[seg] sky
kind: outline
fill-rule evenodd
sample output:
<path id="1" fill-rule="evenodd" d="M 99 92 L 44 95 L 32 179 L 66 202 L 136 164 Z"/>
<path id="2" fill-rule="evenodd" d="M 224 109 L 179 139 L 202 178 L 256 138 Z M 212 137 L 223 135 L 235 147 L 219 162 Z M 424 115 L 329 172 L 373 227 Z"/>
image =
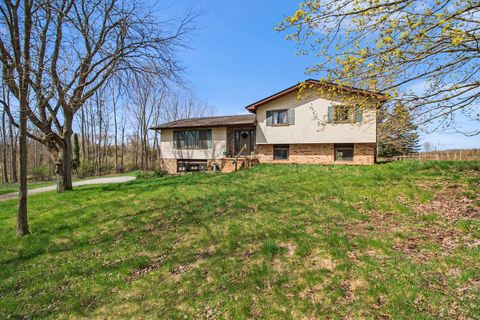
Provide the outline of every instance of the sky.
<path id="1" fill-rule="evenodd" d="M 293 42 L 285 40 L 285 34 L 276 32 L 274 28 L 285 16 L 294 12 L 298 6 L 298 1 L 289 0 L 167 0 L 155 3 L 157 7 L 164 8 L 170 13 L 178 16 L 190 9 L 201 13 L 197 19 L 198 27 L 189 40 L 190 49 L 182 51 L 182 62 L 185 69 L 185 78 L 189 81 L 189 85 L 199 99 L 215 107 L 215 115 L 245 114 L 245 106 L 313 76 L 305 75 L 305 69 L 315 63 L 314 57 L 296 55 L 296 48 Z M 467 137 L 461 134 L 443 133 L 426 134 L 421 132 L 421 144 L 428 141 L 439 150 L 457 148 L 480 148 L 480 137 Z"/>

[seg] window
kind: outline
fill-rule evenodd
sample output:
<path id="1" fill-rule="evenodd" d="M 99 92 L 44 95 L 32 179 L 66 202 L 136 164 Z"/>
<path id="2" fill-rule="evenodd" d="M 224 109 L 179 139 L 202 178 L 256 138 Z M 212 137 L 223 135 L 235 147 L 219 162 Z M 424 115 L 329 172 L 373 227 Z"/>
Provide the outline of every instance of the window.
<path id="1" fill-rule="evenodd" d="M 352 144 L 335 144 L 334 149 L 335 157 L 335 161 L 353 161 L 354 153 L 354 145 Z"/>
<path id="2" fill-rule="evenodd" d="M 329 122 L 339 123 L 358 122 L 362 122 L 363 117 L 363 113 L 361 107 L 357 105 L 358 106 L 340 105 L 330 106 L 328 110 L 328 118 Z"/>
<path id="3" fill-rule="evenodd" d="M 212 139 L 211 130 L 210 129 L 206 130 L 189 130 L 173 131 L 173 143 L 175 148 L 180 149 L 206 149 L 212 147 Z"/>
<path id="4" fill-rule="evenodd" d="M 278 124 L 288 124 L 288 117 L 287 110 L 279 110 L 275 111 L 272 111 L 272 123 L 273 125 Z"/>
<path id="5" fill-rule="evenodd" d="M 288 160 L 289 154 L 289 145 L 274 145 L 274 149 L 273 156 L 274 160 Z"/>
<path id="6" fill-rule="evenodd" d="M 267 110 L 266 113 L 266 126 L 281 126 L 294 125 L 295 123 L 295 110 L 296 109 L 292 108 L 291 109 L 273 110 Z"/>
<path id="7" fill-rule="evenodd" d="M 177 163 L 177 172 L 181 173 L 184 172 L 198 172 L 207 171 L 207 161 L 205 160 L 178 160 Z"/>
<path id="8" fill-rule="evenodd" d="M 334 109 L 334 116 L 333 120 L 336 122 L 347 122 L 351 121 L 352 117 L 352 108 L 347 106 L 335 106 Z"/>

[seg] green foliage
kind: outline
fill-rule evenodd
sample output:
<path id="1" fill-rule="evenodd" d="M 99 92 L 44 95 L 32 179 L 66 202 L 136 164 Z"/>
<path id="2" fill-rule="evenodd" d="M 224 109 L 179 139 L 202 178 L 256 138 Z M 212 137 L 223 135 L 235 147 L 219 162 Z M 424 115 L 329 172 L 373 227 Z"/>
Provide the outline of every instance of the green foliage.
<path id="1" fill-rule="evenodd" d="M 79 169 L 79 175 L 84 177 L 87 176 L 94 176 L 96 173 L 96 167 L 94 162 L 89 160 L 83 159 L 85 160 L 81 162 Z"/>
<path id="2" fill-rule="evenodd" d="M 406 162 L 366 166 L 263 165 L 231 174 L 167 176 L 133 181 L 125 184 L 86 186 L 58 195 L 53 192 L 30 196 L 29 201 L 31 235 L 20 239 L 15 236 L 16 200 L 0 202 L 0 319 L 55 319 L 59 318 L 170 319 L 210 317 L 232 319 L 264 318 L 273 319 L 309 318 L 384 318 L 409 319 L 474 318 L 479 314 L 480 294 L 477 285 L 480 267 L 480 252 L 475 245 L 480 236 L 480 218 L 474 215 L 453 222 L 434 210 L 421 213 L 417 208 L 430 202 L 443 187 L 464 188 L 469 199 L 475 195 L 480 181 L 480 162 Z"/>
<path id="3" fill-rule="evenodd" d="M 479 134 L 480 127 L 465 126 L 464 117 L 454 116 L 461 111 L 469 119 L 478 119 L 478 58 L 480 54 L 478 32 L 480 21 L 477 17 L 478 11 L 478 1 L 466 0 L 448 1 L 398 0 L 371 0 L 367 1 L 355 0 L 303 0 L 296 11 L 285 17 L 275 29 L 286 33 L 286 39 L 294 41 L 299 49 L 299 55 L 310 55 L 315 58 L 306 73 L 317 75 L 326 82 L 352 86 L 372 90 L 379 90 L 387 94 L 389 107 L 393 109 L 396 103 L 401 103 L 411 111 L 417 123 L 435 125 L 436 130 L 454 127 L 470 135 Z"/>
<path id="4" fill-rule="evenodd" d="M 49 168 L 46 166 L 37 166 L 37 167 L 32 169 L 31 174 L 31 179 L 39 181 L 37 180 L 43 181 L 41 180 L 46 180 L 51 177 L 50 176 Z"/>
<path id="5" fill-rule="evenodd" d="M 155 178 L 160 178 L 168 174 L 163 170 L 161 169 L 158 169 L 154 171 L 148 171 L 138 170 L 134 172 L 135 177 L 139 180 Z"/>
<path id="6" fill-rule="evenodd" d="M 378 154 L 381 157 L 390 157 L 415 153 L 420 150 L 418 129 L 414 122 L 410 112 L 406 107 L 401 104 L 397 104 L 391 114 L 389 114 L 380 109 L 377 120 Z"/>

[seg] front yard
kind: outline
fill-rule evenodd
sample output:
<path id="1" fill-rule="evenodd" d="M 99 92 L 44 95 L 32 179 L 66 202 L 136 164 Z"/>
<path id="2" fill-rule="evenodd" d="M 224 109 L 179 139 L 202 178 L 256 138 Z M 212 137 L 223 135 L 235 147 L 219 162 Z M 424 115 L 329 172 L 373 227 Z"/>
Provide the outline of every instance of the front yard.
<path id="1" fill-rule="evenodd" d="M 100 318 L 105 319 L 128 318 L 148 319 L 169 318 L 225 318 L 232 319 L 265 318 L 269 319 L 332 318 L 452 319 L 480 317 L 480 162 L 410 162 L 362 167 L 344 166 L 264 165 L 230 174 L 203 174 L 143 180 L 119 185 L 86 186 L 62 195 L 51 193 L 32 196 L 29 203 L 31 235 L 20 239 L 14 235 L 16 201 L 0 202 L 0 318 Z"/>

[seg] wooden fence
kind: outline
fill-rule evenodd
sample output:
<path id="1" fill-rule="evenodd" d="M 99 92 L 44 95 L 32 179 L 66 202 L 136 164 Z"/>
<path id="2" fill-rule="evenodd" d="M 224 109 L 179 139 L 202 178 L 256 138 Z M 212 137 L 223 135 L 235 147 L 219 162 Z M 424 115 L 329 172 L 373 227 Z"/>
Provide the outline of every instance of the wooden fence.
<path id="1" fill-rule="evenodd" d="M 390 158 L 380 158 L 376 160 L 380 161 L 398 161 L 415 160 L 419 161 L 436 160 L 461 161 L 480 161 L 480 149 L 470 149 L 466 150 L 452 150 L 440 151 L 426 152 L 422 152 L 415 154 L 397 156 Z"/>

